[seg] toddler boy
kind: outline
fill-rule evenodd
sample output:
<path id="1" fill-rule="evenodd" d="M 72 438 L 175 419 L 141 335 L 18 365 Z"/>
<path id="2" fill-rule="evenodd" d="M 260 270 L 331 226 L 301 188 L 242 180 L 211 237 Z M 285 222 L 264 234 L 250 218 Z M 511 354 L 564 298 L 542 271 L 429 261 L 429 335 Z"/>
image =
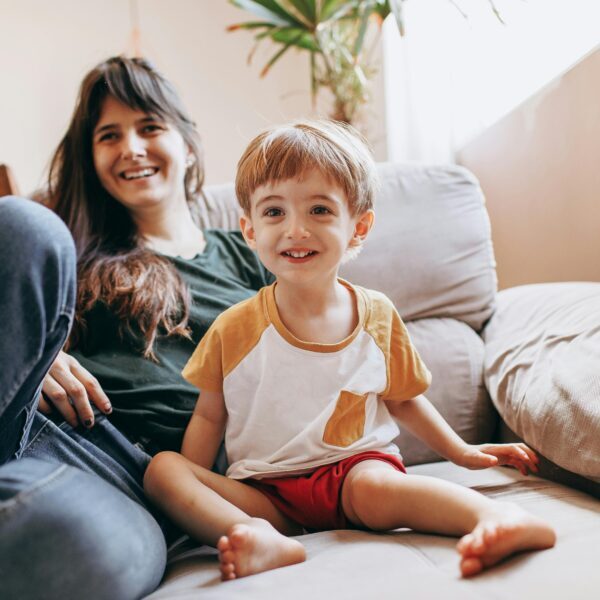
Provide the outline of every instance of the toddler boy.
<path id="1" fill-rule="evenodd" d="M 555 544 L 555 533 L 549 525 L 512 504 L 494 501 L 470 489 L 430 477 L 406 474 L 398 447 L 393 442 L 399 432 L 394 417 L 446 459 L 473 470 L 508 463 L 523 472 L 536 471 L 538 458 L 525 444 L 465 444 L 423 395 L 431 379 L 392 303 L 383 295 L 338 279 L 339 264 L 360 249 L 373 224 L 373 199 L 376 187 L 375 166 L 365 143 L 352 128 L 322 120 L 277 127 L 254 138 L 239 162 L 235 188 L 243 211 L 240 223 L 244 237 L 277 280 L 250 299 L 223 312 L 200 342 L 182 375 L 202 390 L 182 444 L 182 454 L 162 453 L 153 458 L 145 477 L 146 492 L 178 525 L 201 541 L 218 547 L 222 578 L 227 580 L 303 561 L 306 553 L 299 541 L 285 537 L 306 530 L 357 528 L 379 531 L 408 527 L 418 531 L 460 536 L 461 573 L 468 577 L 518 551 L 548 548 Z M 223 435 L 230 467 L 225 477 L 210 471 Z"/>

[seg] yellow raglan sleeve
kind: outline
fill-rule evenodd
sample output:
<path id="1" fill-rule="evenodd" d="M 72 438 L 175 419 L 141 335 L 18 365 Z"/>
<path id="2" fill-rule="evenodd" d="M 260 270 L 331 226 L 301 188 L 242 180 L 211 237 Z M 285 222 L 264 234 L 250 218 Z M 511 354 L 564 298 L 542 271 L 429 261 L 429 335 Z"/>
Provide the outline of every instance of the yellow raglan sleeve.
<path id="1" fill-rule="evenodd" d="M 389 356 L 388 391 L 381 396 L 385 400 L 405 400 L 413 398 L 425 392 L 431 384 L 431 374 L 413 344 L 405 325 L 393 306 Z"/>
<path id="2" fill-rule="evenodd" d="M 201 340 L 188 361 L 182 372 L 184 379 L 200 389 L 216 392 L 222 392 L 223 388 L 223 345 L 219 319 L 217 319 L 209 329 Z"/>
<path id="3" fill-rule="evenodd" d="M 382 400 L 394 400 L 399 401 L 411 399 L 425 392 L 431 383 L 431 374 L 412 343 L 406 327 L 392 302 L 383 294 L 371 292 L 371 316 L 369 320 L 373 336 L 386 357 L 387 387 L 380 396 Z"/>

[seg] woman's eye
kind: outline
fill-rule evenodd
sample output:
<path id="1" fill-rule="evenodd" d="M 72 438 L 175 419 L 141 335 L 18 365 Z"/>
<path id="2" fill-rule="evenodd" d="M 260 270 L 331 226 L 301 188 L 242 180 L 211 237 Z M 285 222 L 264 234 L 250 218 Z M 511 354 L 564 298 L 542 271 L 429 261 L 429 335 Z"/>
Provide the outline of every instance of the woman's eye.
<path id="1" fill-rule="evenodd" d="M 117 135 L 115 132 L 107 132 L 98 137 L 98 142 L 109 141 L 116 139 Z"/>
<path id="2" fill-rule="evenodd" d="M 284 213 L 281 209 L 277 208 L 269 208 L 264 211 L 263 215 L 267 217 L 276 217 L 280 216 Z"/>
<path id="3" fill-rule="evenodd" d="M 317 215 L 321 215 L 332 214 L 330 210 L 326 207 L 324 206 L 316 206 L 312 208 L 312 213 Z"/>
<path id="4" fill-rule="evenodd" d="M 153 133 L 157 131 L 159 131 L 163 129 L 162 127 L 156 124 L 150 124 L 143 127 L 142 130 L 143 133 Z"/>

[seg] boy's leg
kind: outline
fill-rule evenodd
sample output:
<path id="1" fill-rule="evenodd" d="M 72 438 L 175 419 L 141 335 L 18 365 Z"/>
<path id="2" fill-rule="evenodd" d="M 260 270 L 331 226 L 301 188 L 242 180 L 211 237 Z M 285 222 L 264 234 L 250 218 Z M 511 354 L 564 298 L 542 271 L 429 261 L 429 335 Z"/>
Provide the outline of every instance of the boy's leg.
<path id="1" fill-rule="evenodd" d="M 343 510 L 350 521 L 357 525 L 375 530 L 387 530 L 406 527 L 419 531 L 458 536 L 463 536 L 457 547 L 461 557 L 461 571 L 464 576 L 472 575 L 518 551 L 549 548 L 555 544 L 555 534 L 551 527 L 543 521 L 531 515 L 516 505 L 492 500 L 471 489 L 432 477 L 404 474 L 382 461 L 368 460 L 355 465 L 349 472 L 343 485 L 341 497 Z"/>
<path id="2" fill-rule="evenodd" d="M 281 513 L 266 496 L 256 489 L 239 481 L 218 474 L 193 463 L 177 453 L 164 452 L 154 457 L 144 476 L 144 487 L 148 495 L 183 529 L 198 540 L 218 548 L 223 579 L 231 579 L 301 562 L 305 559 L 305 550 L 300 543 L 284 536 L 301 533 L 301 528 Z"/>

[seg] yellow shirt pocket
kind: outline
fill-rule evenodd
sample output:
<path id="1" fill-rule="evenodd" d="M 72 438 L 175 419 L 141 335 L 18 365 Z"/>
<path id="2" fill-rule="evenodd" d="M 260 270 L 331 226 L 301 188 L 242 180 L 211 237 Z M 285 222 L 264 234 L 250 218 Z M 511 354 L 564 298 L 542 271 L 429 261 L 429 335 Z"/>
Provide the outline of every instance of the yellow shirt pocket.
<path id="1" fill-rule="evenodd" d="M 359 395 L 348 391 L 342 390 L 337 401 L 336 408 L 327 423 L 325 429 L 323 436 L 323 442 L 330 445 L 345 447 L 349 446 L 364 436 L 364 431 L 366 411 L 366 402 L 368 394 Z"/>

